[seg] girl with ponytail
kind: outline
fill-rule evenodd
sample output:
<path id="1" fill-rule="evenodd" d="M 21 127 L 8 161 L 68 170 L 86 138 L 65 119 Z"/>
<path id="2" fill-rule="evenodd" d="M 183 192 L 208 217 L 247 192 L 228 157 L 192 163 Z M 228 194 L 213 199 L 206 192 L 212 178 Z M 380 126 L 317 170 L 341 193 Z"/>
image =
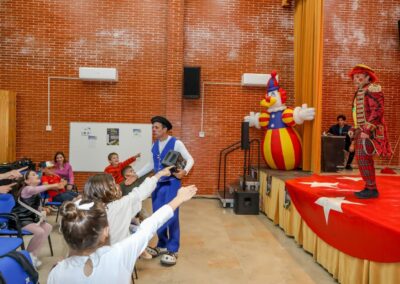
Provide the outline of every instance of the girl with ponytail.
<path id="1" fill-rule="evenodd" d="M 186 187 L 182 187 L 175 198 L 155 212 L 152 216 L 144 220 L 136 233 L 111 246 L 109 240 L 110 232 L 105 205 L 100 201 L 88 202 L 79 200 L 75 202 L 65 202 L 61 210 L 62 217 L 61 228 L 64 238 L 70 249 L 70 253 L 69 257 L 63 260 L 56 265 L 50 273 L 48 279 L 48 284 L 61 283 L 116 283 L 120 284 L 131 283 L 131 275 L 133 271 L 136 260 L 146 247 L 149 241 L 160 227 L 168 221 L 173 215 L 173 211 L 179 207 L 182 203 L 188 201 L 195 195 L 197 189 L 194 185 Z"/>

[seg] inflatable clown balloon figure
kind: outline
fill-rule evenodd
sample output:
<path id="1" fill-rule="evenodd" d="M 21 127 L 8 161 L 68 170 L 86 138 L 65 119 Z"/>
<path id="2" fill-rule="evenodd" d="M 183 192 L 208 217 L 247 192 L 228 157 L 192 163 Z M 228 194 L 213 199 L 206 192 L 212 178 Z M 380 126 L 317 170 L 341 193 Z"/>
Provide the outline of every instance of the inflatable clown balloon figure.
<path id="1" fill-rule="evenodd" d="M 286 91 L 280 87 L 276 78 L 277 73 L 273 71 L 267 85 L 267 93 L 264 98 L 259 104 L 266 109 L 260 113 L 251 112 L 250 115 L 245 117 L 245 121 L 249 122 L 249 125 L 266 130 L 262 145 L 263 156 L 268 166 L 273 169 L 286 170 L 296 169 L 300 165 L 302 152 L 301 140 L 298 134 L 293 127 L 297 124 L 301 124 L 307 120 L 313 120 L 315 115 L 315 109 L 307 107 L 306 103 L 300 107 L 290 108 L 285 105 L 286 97 Z"/>

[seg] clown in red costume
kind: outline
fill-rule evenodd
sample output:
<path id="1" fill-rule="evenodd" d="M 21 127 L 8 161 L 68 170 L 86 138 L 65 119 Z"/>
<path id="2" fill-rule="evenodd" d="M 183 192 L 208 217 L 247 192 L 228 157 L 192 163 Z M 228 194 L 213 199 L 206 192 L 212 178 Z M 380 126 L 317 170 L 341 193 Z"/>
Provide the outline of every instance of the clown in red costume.
<path id="1" fill-rule="evenodd" d="M 297 124 L 301 124 L 305 121 L 314 119 L 315 113 L 314 108 L 308 108 L 306 104 L 303 104 L 302 107 L 289 108 L 285 105 L 286 99 L 286 91 L 280 87 L 276 78 L 277 74 L 274 70 L 267 84 L 267 93 L 264 98 L 259 104 L 267 109 L 260 113 L 250 113 L 250 115 L 245 117 L 245 121 L 249 122 L 249 125 L 266 130 L 262 145 L 262 151 L 264 159 L 268 166 L 273 169 L 286 170 L 291 170 L 299 167 L 301 160 L 302 150 L 301 141 L 299 136 L 293 127 Z"/>
<path id="2" fill-rule="evenodd" d="M 369 67 L 363 64 L 359 64 L 351 69 L 349 74 L 357 88 L 353 101 L 353 113 L 354 127 L 347 133 L 354 140 L 351 147 L 355 147 L 355 156 L 357 159 L 360 173 L 365 183 L 365 188 L 361 191 L 355 193 L 356 197 L 361 199 L 376 198 L 379 196 L 375 179 L 375 170 L 373 156 L 375 153 L 381 156 L 390 156 L 392 152 L 387 139 L 386 127 L 383 116 L 384 112 L 384 97 L 381 90 L 381 86 L 375 83 L 378 79 L 374 71 Z"/>

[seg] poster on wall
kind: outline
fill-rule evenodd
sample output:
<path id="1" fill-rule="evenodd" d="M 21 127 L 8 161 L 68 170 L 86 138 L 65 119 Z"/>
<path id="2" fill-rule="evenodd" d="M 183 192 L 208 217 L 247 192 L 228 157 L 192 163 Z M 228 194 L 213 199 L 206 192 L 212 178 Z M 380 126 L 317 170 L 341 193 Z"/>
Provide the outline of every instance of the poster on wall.
<path id="1" fill-rule="evenodd" d="M 108 146 L 113 145 L 111 146 L 119 145 L 119 128 L 107 128 L 107 144 Z"/>
<path id="2" fill-rule="evenodd" d="M 133 131 L 133 135 L 135 136 L 139 136 L 137 137 L 141 136 L 142 130 L 138 128 L 134 128 Z"/>

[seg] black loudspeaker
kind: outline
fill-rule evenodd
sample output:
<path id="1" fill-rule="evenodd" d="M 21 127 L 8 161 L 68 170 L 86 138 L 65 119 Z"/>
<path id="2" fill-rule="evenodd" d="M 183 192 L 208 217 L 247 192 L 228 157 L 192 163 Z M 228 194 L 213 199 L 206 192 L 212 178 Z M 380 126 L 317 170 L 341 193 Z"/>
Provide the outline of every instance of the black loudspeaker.
<path id="1" fill-rule="evenodd" d="M 249 135 L 249 122 L 242 122 L 241 133 L 241 149 L 243 150 L 247 150 L 250 148 Z"/>
<path id="2" fill-rule="evenodd" d="M 201 68 L 199 67 L 184 67 L 183 86 L 183 97 L 186 99 L 196 99 L 200 98 L 200 74 Z"/>
<path id="3" fill-rule="evenodd" d="M 239 190 L 234 192 L 234 210 L 235 214 L 242 215 L 258 215 L 259 213 L 259 192 L 257 191 L 243 191 Z"/>
<path id="4" fill-rule="evenodd" d="M 324 172 L 336 172 L 339 168 L 343 168 L 344 164 L 344 158 L 345 136 L 322 136 L 321 155 L 321 170 Z"/>

